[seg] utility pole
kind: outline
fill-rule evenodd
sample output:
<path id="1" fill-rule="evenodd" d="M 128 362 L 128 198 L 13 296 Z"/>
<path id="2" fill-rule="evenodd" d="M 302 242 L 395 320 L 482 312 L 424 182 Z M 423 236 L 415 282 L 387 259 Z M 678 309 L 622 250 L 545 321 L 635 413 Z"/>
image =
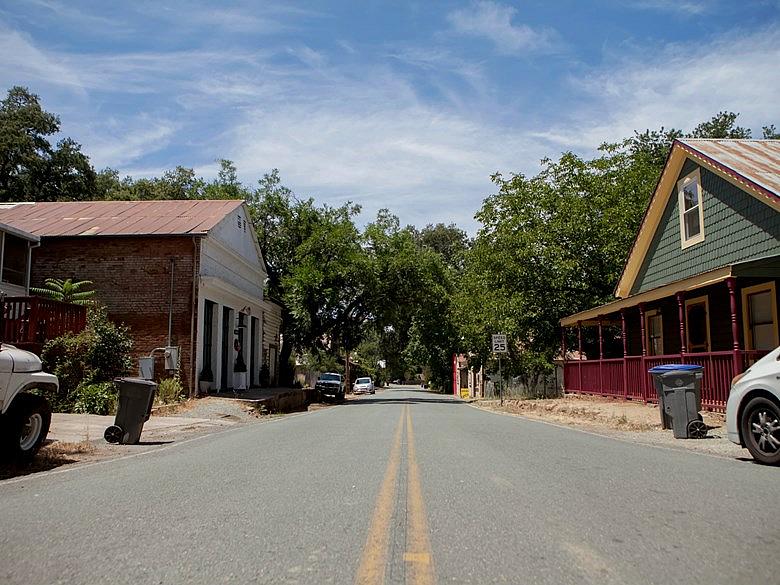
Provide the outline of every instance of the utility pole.
<path id="1" fill-rule="evenodd" d="M 501 364 L 501 355 L 508 352 L 507 339 L 505 334 L 492 334 L 492 352 L 498 355 L 499 369 L 499 384 L 498 388 L 500 403 L 503 407 L 503 380 Z"/>

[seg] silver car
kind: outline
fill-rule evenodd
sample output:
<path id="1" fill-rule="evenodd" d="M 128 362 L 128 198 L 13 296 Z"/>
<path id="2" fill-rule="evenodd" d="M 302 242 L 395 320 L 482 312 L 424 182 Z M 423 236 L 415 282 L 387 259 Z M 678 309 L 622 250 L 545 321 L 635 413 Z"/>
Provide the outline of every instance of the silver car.
<path id="1" fill-rule="evenodd" d="M 759 360 L 743 373 L 734 378 L 727 404 L 726 419 L 728 438 L 733 442 L 747 448 L 755 460 L 765 464 L 780 465 L 780 346 Z"/>
<path id="2" fill-rule="evenodd" d="M 362 377 L 356 379 L 353 388 L 353 392 L 356 394 L 361 394 L 365 393 L 374 394 L 375 392 L 375 388 L 372 379 L 369 377 Z"/>

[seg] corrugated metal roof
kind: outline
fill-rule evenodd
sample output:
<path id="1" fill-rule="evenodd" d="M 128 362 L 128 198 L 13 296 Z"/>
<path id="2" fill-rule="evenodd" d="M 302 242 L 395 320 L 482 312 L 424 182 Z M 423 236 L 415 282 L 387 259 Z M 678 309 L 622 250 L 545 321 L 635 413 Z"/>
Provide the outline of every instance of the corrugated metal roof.
<path id="1" fill-rule="evenodd" d="M 709 139 L 686 139 L 677 140 L 682 144 L 708 158 L 709 162 L 733 171 L 739 175 L 780 199 L 780 140 Z"/>
<path id="2" fill-rule="evenodd" d="M 239 200 L 166 200 L 162 201 L 112 201 L 60 202 L 11 205 L 7 204 L 0 206 L 0 222 L 42 237 L 81 236 L 168 235 L 205 234 L 226 216 L 244 203 Z"/>

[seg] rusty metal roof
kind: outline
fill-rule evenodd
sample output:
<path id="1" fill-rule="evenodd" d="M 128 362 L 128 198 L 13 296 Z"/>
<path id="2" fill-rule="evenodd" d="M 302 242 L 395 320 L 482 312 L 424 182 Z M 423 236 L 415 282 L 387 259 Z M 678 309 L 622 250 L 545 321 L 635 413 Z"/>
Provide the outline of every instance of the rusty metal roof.
<path id="1" fill-rule="evenodd" d="M 780 140 L 711 139 L 686 139 L 677 140 L 681 145 L 697 152 L 691 154 L 703 156 L 709 163 L 718 167 L 723 171 L 748 181 L 768 193 L 780 198 Z"/>
<path id="2" fill-rule="evenodd" d="M 35 235 L 45 237 L 90 236 L 192 235 L 205 234 L 226 216 L 244 203 L 239 200 L 166 200 L 162 201 L 103 201 L 0 204 L 0 222 Z"/>

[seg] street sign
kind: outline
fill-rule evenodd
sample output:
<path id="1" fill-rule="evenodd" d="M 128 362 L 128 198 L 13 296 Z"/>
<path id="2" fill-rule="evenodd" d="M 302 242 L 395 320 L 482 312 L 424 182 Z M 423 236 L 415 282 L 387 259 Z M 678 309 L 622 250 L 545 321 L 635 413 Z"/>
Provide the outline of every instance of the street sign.
<path id="1" fill-rule="evenodd" d="M 507 344 L 507 339 L 505 334 L 492 334 L 492 349 L 493 353 L 508 353 Z"/>

